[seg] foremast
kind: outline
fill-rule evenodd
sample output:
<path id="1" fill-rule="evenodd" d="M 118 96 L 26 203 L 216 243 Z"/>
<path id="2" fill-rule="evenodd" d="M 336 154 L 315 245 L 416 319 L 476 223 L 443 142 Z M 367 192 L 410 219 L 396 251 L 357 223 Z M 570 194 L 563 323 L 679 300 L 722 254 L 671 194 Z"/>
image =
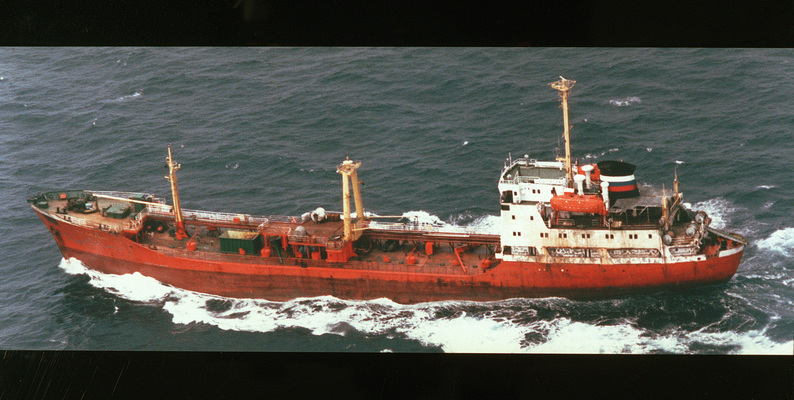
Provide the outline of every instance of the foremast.
<path id="1" fill-rule="evenodd" d="M 176 173 L 181 167 L 181 165 L 173 161 L 170 143 L 168 149 L 168 155 L 166 159 L 169 170 L 169 175 L 164 178 L 170 181 L 173 200 L 173 204 L 175 221 L 175 232 L 177 240 L 181 240 L 187 237 L 183 220 L 177 185 L 177 180 Z"/>

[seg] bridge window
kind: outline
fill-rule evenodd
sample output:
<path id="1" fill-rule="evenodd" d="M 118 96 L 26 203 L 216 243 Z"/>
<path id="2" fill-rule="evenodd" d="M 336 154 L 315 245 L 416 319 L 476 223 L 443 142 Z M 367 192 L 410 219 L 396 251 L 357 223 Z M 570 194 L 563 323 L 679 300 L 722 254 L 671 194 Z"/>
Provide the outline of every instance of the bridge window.
<path id="1" fill-rule="evenodd" d="M 515 215 L 512 215 L 512 219 L 515 220 L 516 219 Z"/>

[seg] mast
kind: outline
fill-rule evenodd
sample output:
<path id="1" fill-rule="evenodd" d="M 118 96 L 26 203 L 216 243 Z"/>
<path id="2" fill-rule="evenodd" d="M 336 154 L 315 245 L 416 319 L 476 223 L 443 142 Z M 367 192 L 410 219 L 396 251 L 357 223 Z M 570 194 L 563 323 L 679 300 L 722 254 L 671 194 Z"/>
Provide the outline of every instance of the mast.
<path id="1" fill-rule="evenodd" d="M 182 165 L 174 163 L 171 152 L 171 147 L 169 143 L 168 148 L 168 155 L 166 159 L 169 169 L 169 175 L 164 178 L 170 181 L 173 200 L 176 235 L 177 240 L 181 240 L 187 237 L 185 230 L 178 193 L 176 171 L 180 169 Z"/>
<path id="2" fill-rule="evenodd" d="M 350 214 L 350 190 L 348 180 L 349 177 L 352 184 L 358 222 L 356 227 L 359 228 L 364 217 L 362 200 L 361 199 L 356 169 L 360 167 L 361 162 L 350 161 L 348 156 L 337 168 L 337 172 L 343 175 L 343 203 L 344 225 L 344 240 L 348 242 L 354 241 L 359 238 L 361 234 L 361 230 L 354 230 L 352 224 Z"/>
<path id="3" fill-rule="evenodd" d="M 570 130 L 569 126 L 568 105 L 568 94 L 576 82 L 573 80 L 568 80 L 561 76 L 560 75 L 560 80 L 549 84 L 554 89 L 559 91 L 563 110 L 564 124 L 565 154 L 565 162 L 566 174 L 569 184 L 573 181 L 573 177 L 571 157 Z"/>

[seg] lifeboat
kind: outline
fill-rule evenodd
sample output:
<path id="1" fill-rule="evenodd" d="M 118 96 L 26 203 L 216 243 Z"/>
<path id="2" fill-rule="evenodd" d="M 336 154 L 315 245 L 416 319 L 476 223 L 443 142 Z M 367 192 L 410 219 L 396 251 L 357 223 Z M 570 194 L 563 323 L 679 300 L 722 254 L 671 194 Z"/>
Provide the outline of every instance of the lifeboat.
<path id="1" fill-rule="evenodd" d="M 571 193 L 565 193 L 562 195 L 558 195 L 551 198 L 550 201 L 551 207 L 556 211 L 564 211 L 607 215 L 607 211 L 602 198 L 598 195 L 582 195 Z"/>

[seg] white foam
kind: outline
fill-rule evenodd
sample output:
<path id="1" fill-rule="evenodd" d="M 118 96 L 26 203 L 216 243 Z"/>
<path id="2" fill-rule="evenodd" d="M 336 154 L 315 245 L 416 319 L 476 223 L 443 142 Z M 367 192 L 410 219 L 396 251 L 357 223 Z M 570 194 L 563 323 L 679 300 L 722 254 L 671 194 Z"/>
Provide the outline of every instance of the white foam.
<path id="1" fill-rule="evenodd" d="M 559 318 L 549 322 L 548 326 L 550 330 L 546 342 L 530 347 L 527 351 L 535 353 L 572 353 L 597 354 L 646 353 L 653 350 L 661 350 L 669 352 L 682 353 L 686 351 L 675 338 L 663 338 L 659 340 L 653 340 L 643 336 L 644 330 L 636 328 L 627 323 L 622 323 L 618 325 L 597 325 L 572 321 L 567 318 Z"/>
<path id="2" fill-rule="evenodd" d="M 633 96 L 632 96 L 620 99 L 613 99 L 609 100 L 609 104 L 620 107 L 632 105 L 641 103 L 641 99 L 639 97 Z"/>
<path id="3" fill-rule="evenodd" d="M 402 217 L 409 220 L 411 222 L 417 222 L 420 226 L 425 224 L 438 227 L 443 227 L 449 225 L 443 221 L 436 215 L 432 215 L 425 211 L 420 210 L 418 211 L 409 211 L 402 214 Z"/>
<path id="4" fill-rule="evenodd" d="M 385 298 L 368 301 L 341 300 L 330 296 L 303 298 L 282 302 L 254 299 L 234 299 L 192 292 L 168 286 L 140 274 L 110 275 L 90 270 L 76 259 L 61 260 L 60 267 L 69 274 L 88 274 L 90 284 L 132 301 L 159 304 L 171 315 L 174 324 L 204 323 L 227 331 L 270 332 L 283 328 L 303 328 L 315 335 L 332 334 L 345 336 L 351 329 L 369 335 L 386 335 L 391 338 L 397 333 L 428 346 L 438 346 L 446 353 L 579 353 L 604 354 L 665 352 L 674 353 L 691 353 L 690 345 L 695 342 L 707 345 L 736 347 L 728 352 L 743 354 L 793 354 L 794 342 L 777 343 L 765 336 L 766 328 L 745 332 L 707 332 L 709 325 L 696 332 L 675 331 L 660 335 L 636 326 L 628 319 L 609 326 L 573 321 L 566 317 L 520 322 L 527 314 L 535 315 L 532 305 L 534 300 L 508 300 L 503 302 L 481 303 L 452 301 L 402 305 Z M 480 315 L 470 315 L 461 309 L 474 304 L 493 308 Z M 505 311 L 507 306 L 512 308 L 517 305 L 527 311 L 514 313 Z M 552 302 L 568 300 L 550 298 L 536 301 Z M 212 302 L 220 304 L 213 309 Z"/>
<path id="5" fill-rule="evenodd" d="M 786 257 L 794 257 L 794 227 L 789 227 L 787 228 L 779 229 L 771 234 L 768 238 L 762 239 L 756 242 L 757 248 L 779 253 Z"/>
<path id="6" fill-rule="evenodd" d="M 774 342 L 765 335 L 767 328 L 758 330 L 753 330 L 745 332 L 703 332 L 703 329 L 690 333 L 687 337 L 690 341 L 702 343 L 707 345 L 722 346 L 736 346 L 739 348 L 731 353 L 737 354 L 754 355 L 794 355 L 794 340 L 782 343 Z"/>
<path id="7" fill-rule="evenodd" d="M 143 94 L 137 91 L 130 95 L 126 95 L 119 97 L 112 101 L 117 102 L 122 102 L 132 100 L 138 98 Z"/>
<path id="8" fill-rule="evenodd" d="M 710 226 L 719 229 L 726 227 L 730 219 L 730 215 L 734 214 L 737 210 L 735 206 L 729 201 L 723 198 L 716 198 L 699 202 L 688 208 L 697 211 L 701 210 L 706 212 L 708 216 L 712 219 Z"/>
<path id="9" fill-rule="evenodd" d="M 757 189 L 768 189 L 777 188 L 777 186 L 775 185 L 760 185 L 755 188 Z"/>
<path id="10" fill-rule="evenodd" d="M 71 258 L 68 260 L 62 259 L 59 266 L 66 272 L 73 275 L 85 274 L 90 278 L 89 283 L 93 286 L 107 291 L 129 300 L 141 302 L 155 302 L 164 300 L 167 296 L 183 290 L 164 285 L 156 280 L 152 278 L 144 276 L 137 272 L 123 275 L 105 274 L 92 270 L 75 258 Z"/>
<path id="11" fill-rule="evenodd" d="M 500 234 L 501 228 L 501 217 L 494 215 L 485 215 L 479 217 L 466 226 L 479 232 L 496 235 Z"/>
<path id="12" fill-rule="evenodd" d="M 550 328 L 547 342 L 530 347 L 526 351 L 534 353 L 585 353 L 615 354 L 624 353 L 643 354 L 659 352 L 682 354 L 691 353 L 690 346 L 695 343 L 714 346 L 735 347 L 728 353 L 741 354 L 779 354 L 783 355 L 794 354 L 794 341 L 778 343 L 765 336 L 766 328 L 745 332 L 705 332 L 705 328 L 693 332 L 675 331 L 662 335 L 654 334 L 644 329 L 638 328 L 627 322 L 614 325 L 596 325 L 580 322 L 572 322 L 566 318 L 554 319 L 548 324 Z"/>
<path id="13" fill-rule="evenodd" d="M 408 325 L 405 332 L 408 337 L 417 339 L 426 344 L 440 346 L 445 352 L 456 353 L 515 353 L 523 351 L 521 347 L 526 333 L 526 329 L 509 322 L 497 321 L 487 318 L 475 318 L 462 313 L 458 317 L 451 319 L 422 319 L 421 323 Z"/>

